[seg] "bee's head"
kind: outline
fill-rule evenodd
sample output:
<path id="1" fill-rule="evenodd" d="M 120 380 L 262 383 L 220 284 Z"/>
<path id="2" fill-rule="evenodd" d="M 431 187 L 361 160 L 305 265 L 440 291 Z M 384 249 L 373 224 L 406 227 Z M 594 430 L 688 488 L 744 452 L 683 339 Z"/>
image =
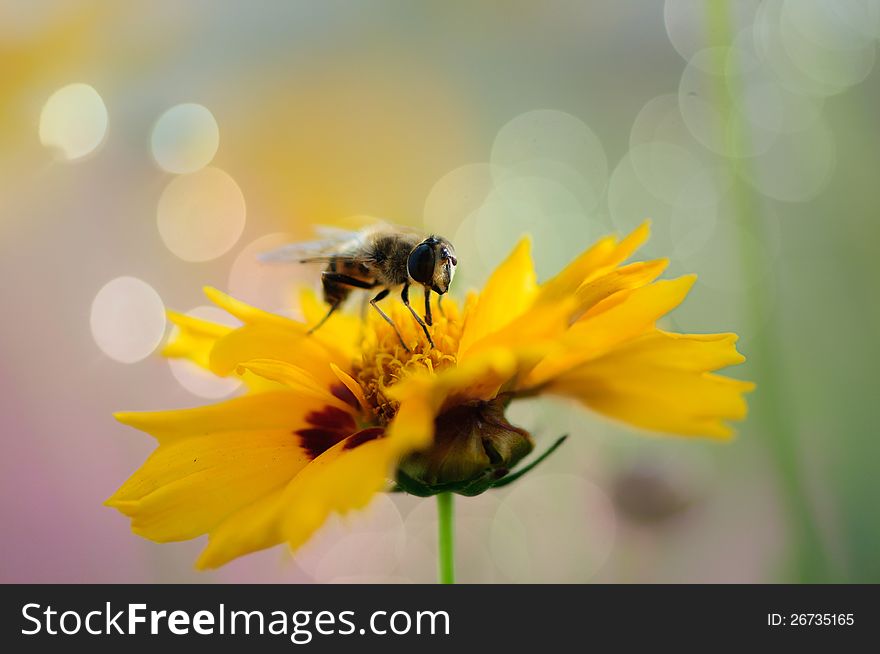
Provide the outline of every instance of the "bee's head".
<path id="1" fill-rule="evenodd" d="M 447 292 L 453 278 L 457 261 L 452 244 L 444 238 L 432 235 L 416 246 L 410 253 L 407 265 L 409 276 L 416 282 L 423 285 L 441 295 Z"/>

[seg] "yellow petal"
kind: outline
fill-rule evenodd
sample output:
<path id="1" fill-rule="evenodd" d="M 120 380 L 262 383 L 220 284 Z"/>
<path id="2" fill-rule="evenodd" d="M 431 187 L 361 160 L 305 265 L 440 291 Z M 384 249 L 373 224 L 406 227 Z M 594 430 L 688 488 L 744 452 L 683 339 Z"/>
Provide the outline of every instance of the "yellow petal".
<path id="1" fill-rule="evenodd" d="M 256 323 L 268 324 L 304 333 L 308 328 L 303 324 L 283 316 L 258 309 L 236 299 L 212 287 L 204 287 L 203 291 L 208 299 L 217 306 L 247 324 Z"/>
<path id="2" fill-rule="evenodd" d="M 323 394 L 317 393 L 311 396 L 304 393 L 284 390 L 257 394 L 234 398 L 220 403 L 188 409 L 148 412 L 126 412 L 114 414 L 120 422 L 150 434 L 162 443 L 195 436 L 237 431 L 282 429 L 295 430 L 309 425 L 307 418 L 311 412 L 323 410 L 327 405 Z M 341 401 L 337 401 L 336 407 L 348 411 L 353 411 L 350 406 Z"/>
<path id="3" fill-rule="evenodd" d="M 435 392 L 446 398 L 444 406 L 475 400 L 487 401 L 495 397 L 503 385 L 511 379 L 517 370 L 517 360 L 515 354 L 508 349 L 502 347 L 482 352 L 477 356 L 453 368 L 447 369 L 436 376 L 434 386 Z"/>
<path id="4" fill-rule="evenodd" d="M 454 367 L 445 369 L 435 374 L 414 374 L 389 387 L 385 391 L 389 397 L 400 402 L 402 407 L 416 399 L 426 399 L 436 412 L 451 404 L 479 400 L 489 400 L 496 396 L 500 388 L 517 372 L 517 358 L 508 348 L 500 347 L 481 352 L 476 356 Z"/>
<path id="5" fill-rule="evenodd" d="M 393 443 L 400 456 L 428 447 L 432 443 L 434 432 L 434 419 L 438 413 L 445 397 L 440 398 L 431 393 L 430 380 L 426 377 L 420 379 L 418 385 L 412 385 L 404 392 L 410 396 L 402 401 L 396 415 L 386 430 L 388 440 Z"/>
<path id="6" fill-rule="evenodd" d="M 642 245 L 647 241 L 650 236 L 650 221 L 646 220 L 623 239 L 616 247 L 605 262 L 604 265 L 609 266 L 617 266 L 628 258 Z"/>
<path id="7" fill-rule="evenodd" d="M 669 263 L 666 259 L 647 262 L 641 262 L 618 268 L 605 268 L 606 273 L 580 285 L 570 297 L 560 298 L 555 302 L 536 303 L 517 318 L 499 331 L 481 340 L 470 348 L 468 355 L 472 356 L 482 349 L 503 346 L 510 348 L 518 357 L 521 372 L 530 370 L 540 359 L 549 354 L 573 321 L 580 317 L 600 302 L 619 292 L 634 289 L 648 284 L 658 277 Z"/>
<path id="8" fill-rule="evenodd" d="M 595 270 L 605 264 L 617 245 L 617 239 L 612 236 L 606 236 L 597 242 L 565 267 L 562 271 L 542 285 L 536 298 L 536 304 L 551 302 L 570 296 L 579 285 Z"/>
<path id="9" fill-rule="evenodd" d="M 732 434 L 724 420 L 742 420 L 746 415 L 746 403 L 741 395 L 755 388 L 753 384 L 723 377 L 709 372 L 744 361 L 735 348 L 736 334 L 683 335 L 654 330 L 551 380 L 545 390 L 575 398 L 596 411 L 646 429 L 689 435 L 702 435 L 726 438 Z"/>
<path id="10" fill-rule="evenodd" d="M 328 351 L 322 344 L 303 333 L 269 324 L 249 324 L 231 332 L 216 342 L 210 356 L 210 368 L 216 375 L 228 375 L 246 362 L 257 359 L 271 359 L 290 364 L 307 371 L 326 389 L 337 381 L 329 365 L 334 362 L 341 363 L 346 366 L 350 365 L 350 361 L 335 358 L 335 353 Z"/>
<path id="11" fill-rule="evenodd" d="M 549 355 L 537 365 L 519 385 L 520 389 L 541 385 L 556 376 L 603 354 L 623 343 L 653 329 L 655 321 L 670 311 L 683 301 L 695 280 L 695 276 L 685 276 L 674 280 L 662 281 L 629 291 L 621 291 L 598 303 L 567 331 L 560 343 L 557 351 Z"/>
<path id="12" fill-rule="evenodd" d="M 634 263 L 627 266 L 612 269 L 607 273 L 582 284 L 575 292 L 576 304 L 575 318 L 579 318 L 600 302 L 621 291 L 630 290 L 644 286 L 654 281 L 668 265 L 668 260 L 661 259 L 656 261 Z"/>
<path id="13" fill-rule="evenodd" d="M 166 345 L 162 351 L 163 355 L 170 358 L 185 358 L 210 371 L 210 355 L 217 342 L 232 332 L 236 328 L 213 323 L 174 312 L 169 310 L 168 315 L 170 321 L 177 326 Z M 264 378 L 246 372 L 238 375 L 250 392 L 259 392 L 279 389 L 278 385 L 270 382 Z M 234 370 L 226 371 L 222 376 L 237 374 Z"/>
<path id="14" fill-rule="evenodd" d="M 330 352 L 335 360 L 348 362 L 354 353 L 351 338 L 341 340 L 332 329 L 325 331 L 323 327 L 315 333 L 309 334 L 310 325 L 280 315 L 264 311 L 246 304 L 216 289 L 206 286 L 203 290 L 210 301 L 248 325 L 258 325 L 270 327 L 275 327 L 288 331 L 293 335 L 306 336 Z"/>
<path id="15" fill-rule="evenodd" d="M 553 278 L 541 285 L 535 304 L 554 302 L 571 295 L 582 284 L 593 276 L 624 261 L 650 236 L 650 222 L 646 221 L 620 242 L 613 236 L 604 237 L 580 255 Z"/>
<path id="16" fill-rule="evenodd" d="M 349 390 L 358 402 L 361 408 L 365 409 L 369 407 L 364 394 L 363 389 L 358 382 L 347 373 L 331 362 L 330 366 L 332 371 L 343 385 Z"/>
<path id="17" fill-rule="evenodd" d="M 271 359 L 253 359 L 238 365 L 237 371 L 240 375 L 249 372 L 262 378 L 274 382 L 305 395 L 323 398 L 328 405 L 341 406 L 341 400 L 332 394 L 331 390 L 307 370 L 282 361 Z"/>
<path id="18" fill-rule="evenodd" d="M 398 456 L 430 446 L 434 433 L 434 421 L 437 415 L 448 407 L 473 401 L 486 401 L 496 397 L 501 387 L 511 379 L 517 370 L 517 359 L 511 351 L 505 348 L 484 351 L 457 367 L 444 370 L 435 375 L 412 375 L 385 390 L 388 396 L 401 403 L 396 415 L 386 431 L 386 440 L 392 443 Z"/>
<path id="19" fill-rule="evenodd" d="M 272 492 L 233 513 L 209 533 L 209 541 L 196 563 L 197 569 L 209 569 L 216 568 L 242 555 L 268 548 L 282 543 L 281 528 L 281 518 L 285 498 L 284 487 Z"/>
<path id="20" fill-rule="evenodd" d="M 466 314 L 458 354 L 459 360 L 463 359 L 471 346 L 486 337 L 498 331 L 526 310 L 533 301 L 537 288 L 536 276 L 530 250 L 530 239 L 523 238 L 504 262 L 493 272 L 479 296 L 478 300 Z"/>
<path id="21" fill-rule="evenodd" d="M 204 368 L 208 368 L 208 364 L 210 351 L 216 341 L 232 331 L 233 327 L 218 324 L 171 311 L 167 311 L 168 320 L 177 327 L 162 351 L 163 355 L 170 358 L 185 358 Z"/>
<path id="22" fill-rule="evenodd" d="M 287 428 L 254 432 L 229 432 L 188 438 L 161 445 L 107 503 L 131 518 L 133 532 L 155 541 L 164 542 L 189 539 L 207 532 L 231 514 L 289 482 L 309 462 L 309 455 L 300 447 L 298 438 Z"/>
<path id="23" fill-rule="evenodd" d="M 589 363 L 555 378 L 547 387 L 548 391 L 575 398 L 591 409 L 634 426 L 651 430 L 686 435 L 697 435 L 725 438 L 732 436 L 732 430 L 725 424 L 725 420 L 743 420 L 748 410 L 742 394 L 753 389 L 754 385 L 713 374 L 673 368 L 635 364 L 624 365 L 610 361 Z"/>
<path id="24" fill-rule="evenodd" d="M 555 349 L 558 340 L 570 326 L 570 320 L 576 306 L 574 298 L 570 297 L 554 303 L 533 306 L 524 313 L 497 332 L 488 336 L 471 346 L 466 357 L 459 365 L 465 365 L 471 360 L 479 357 L 484 351 L 505 348 L 515 356 L 520 370 L 531 369 L 536 363 Z"/>
<path id="25" fill-rule="evenodd" d="M 348 441 L 339 444 L 316 459 L 299 474 L 285 491 L 287 502 L 282 530 L 285 540 L 292 549 L 298 548 L 319 528 L 331 513 L 344 514 L 351 510 L 363 508 L 375 494 L 385 488 L 397 465 L 399 454 L 388 440 L 381 438 L 348 449 Z"/>
<path id="26" fill-rule="evenodd" d="M 679 334 L 656 330 L 630 342 L 619 348 L 602 360 L 614 365 L 636 363 L 703 372 L 718 370 L 725 367 L 742 363 L 746 358 L 736 350 L 737 335 L 732 333 L 706 334 Z"/>
<path id="27" fill-rule="evenodd" d="M 238 556 L 285 541 L 294 549 L 303 544 L 324 522 L 331 513 L 345 513 L 365 506 L 375 493 L 383 489 L 397 464 L 397 454 L 386 438 L 378 438 L 352 448 L 346 440 L 329 449 L 310 463 L 280 492 L 265 498 L 229 518 L 210 534 L 209 543 L 196 565 L 203 568 L 216 567 Z"/>

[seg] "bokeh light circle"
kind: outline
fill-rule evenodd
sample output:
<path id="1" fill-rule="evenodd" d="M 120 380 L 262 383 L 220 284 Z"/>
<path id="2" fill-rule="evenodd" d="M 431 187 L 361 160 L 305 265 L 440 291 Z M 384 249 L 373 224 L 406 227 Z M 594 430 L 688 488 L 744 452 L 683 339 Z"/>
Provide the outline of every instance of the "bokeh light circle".
<path id="1" fill-rule="evenodd" d="M 154 158 L 158 165 L 168 172 L 180 174 L 198 171 L 209 164 L 213 158 L 219 146 L 219 129 L 213 114 L 204 106 L 192 103 L 173 106 L 161 115 L 154 126 L 151 137 L 151 150 Z"/>
<path id="2" fill-rule="evenodd" d="M 780 15 L 781 23 L 812 43 L 829 50 L 859 50 L 870 44 L 880 33 L 870 33 L 875 29 L 880 13 L 876 11 L 880 6 L 880 1 L 862 2 L 855 0 L 783 0 Z M 872 4 L 876 15 L 871 16 Z"/>
<path id="3" fill-rule="evenodd" d="M 490 545 L 494 560 L 508 581 L 523 583 L 574 583 L 587 581 L 594 577 L 610 556 L 616 533 L 616 516 L 611 500 L 596 484 L 571 474 L 552 473 L 526 476 L 513 486 L 500 505 L 491 526 Z"/>
<path id="4" fill-rule="evenodd" d="M 648 143 L 659 141 L 677 144 L 695 142 L 694 138 L 682 121 L 679 109 L 677 94 L 670 93 L 657 96 L 646 102 L 637 114 L 630 132 L 629 144 L 631 148 Z"/>
<path id="5" fill-rule="evenodd" d="M 699 159 L 688 150 L 678 145 L 659 141 L 633 147 L 628 154 L 633 168 L 640 180 L 652 195 L 672 205 L 698 208 L 713 206 L 717 201 L 717 193 L 715 183 L 716 171 L 703 166 Z"/>
<path id="6" fill-rule="evenodd" d="M 589 179 L 566 162 L 549 159 L 531 159 L 509 166 L 494 165 L 491 170 L 497 185 L 507 182 L 517 182 L 523 179 L 543 179 L 564 189 L 567 195 L 573 196 L 579 203 L 578 211 L 592 213 L 600 202 L 607 179 L 607 172 L 599 178 Z"/>
<path id="7" fill-rule="evenodd" d="M 800 0 L 796 2 L 784 1 L 780 14 L 779 32 L 785 52 L 794 64 L 809 77 L 822 83 L 846 88 L 864 80 L 870 72 L 875 62 L 876 50 L 874 39 L 869 39 L 852 30 L 847 26 L 832 19 L 835 14 L 832 10 L 822 11 L 815 3 Z M 810 30 L 809 34 L 804 34 L 804 29 Z"/>
<path id="8" fill-rule="evenodd" d="M 339 582 L 368 581 L 393 576 L 397 570 L 407 544 L 407 535 L 401 514 L 394 502 L 386 494 L 378 494 L 365 509 L 350 513 L 344 516 L 334 515 L 328 519 L 314 537 L 294 553 L 295 562 L 317 582 Z"/>
<path id="9" fill-rule="evenodd" d="M 228 396 L 240 388 L 241 384 L 239 379 L 231 377 L 218 377 L 190 360 L 179 358 L 168 358 L 168 364 L 172 375 L 181 386 L 194 395 L 206 399 L 220 399 Z M 187 316 L 233 327 L 237 326 L 241 323 L 229 314 L 215 306 L 203 305 L 186 312 Z M 169 341 L 174 338 L 178 329 L 175 325 L 169 337 Z"/>
<path id="10" fill-rule="evenodd" d="M 805 95 L 787 86 L 759 56 L 755 42 L 755 33 L 751 30 L 744 30 L 738 36 L 735 42 L 735 47 L 730 50 L 727 63 L 727 71 L 737 70 L 742 79 L 739 86 L 741 96 L 738 108 L 758 129 L 786 133 L 806 129 L 821 117 L 825 97 L 814 95 Z"/>
<path id="11" fill-rule="evenodd" d="M 758 191 L 774 199 L 791 202 L 802 202 L 816 197 L 826 186 L 830 180 L 836 165 L 836 145 L 832 131 L 823 120 L 819 120 L 809 128 L 798 132 L 782 134 L 767 151 L 751 160 L 744 172 L 746 178 Z"/>
<path id="12" fill-rule="evenodd" d="M 464 220 L 482 205 L 493 186 L 492 164 L 483 162 L 462 165 L 448 172 L 436 182 L 426 197 L 423 214 L 423 223 L 427 231 L 450 237 Z"/>
<path id="13" fill-rule="evenodd" d="M 658 190 L 659 197 L 669 198 L 670 202 L 679 202 L 685 206 L 704 206 L 718 201 L 718 197 L 729 188 L 731 181 L 726 161 L 697 141 L 685 123 L 679 108 L 678 94 L 664 94 L 649 100 L 638 113 L 630 132 L 630 153 L 640 146 L 662 145 L 658 150 L 645 149 L 642 153 L 650 153 L 649 162 L 658 163 L 656 155 L 664 153 L 663 144 L 670 144 L 677 147 L 672 152 L 678 151 L 678 157 L 685 165 L 678 168 L 679 178 L 683 172 L 684 186 L 696 185 L 705 187 L 702 192 L 695 193 L 693 197 L 680 197 L 682 193 L 672 193 L 667 189 Z M 659 180 L 647 181 L 645 177 L 650 177 L 650 169 L 643 166 L 644 154 L 636 156 L 640 160 L 635 167 L 639 177 L 651 188 L 655 188 Z"/>
<path id="14" fill-rule="evenodd" d="M 709 5 L 705 0 L 666 0 L 664 6 L 664 22 L 668 36 L 674 48 L 687 61 L 697 52 L 713 45 L 710 41 L 711 35 L 707 27 L 708 22 L 707 9 Z M 730 13 L 729 19 L 734 33 L 751 24 L 761 0 L 738 0 L 725 6 L 725 11 Z"/>
<path id="15" fill-rule="evenodd" d="M 607 180 L 608 166 L 606 155 L 601 142 L 595 133 L 580 119 L 565 112 L 554 110 L 533 110 L 515 117 L 499 130 L 494 141 L 490 158 L 496 178 L 547 176 L 559 182 L 580 200 L 584 209 L 591 210 L 598 200 Z"/>
<path id="16" fill-rule="evenodd" d="M 532 241 L 532 252 L 539 278 L 545 279 L 559 270 L 562 264 L 575 256 L 586 247 L 601 230 L 585 215 L 578 200 L 562 185 L 550 179 L 533 177 L 509 179 L 496 184 L 486 201 L 472 216 L 474 241 L 473 245 L 480 260 L 493 267 L 502 261 L 525 234 L 541 237 Z"/>
<path id="17" fill-rule="evenodd" d="M 123 363 L 132 363 L 142 360 L 152 353 L 163 339 L 166 324 L 165 307 L 158 293 L 148 284 L 138 278 L 123 276 L 112 280 L 103 286 L 96 295 L 91 305 L 90 326 L 94 341 L 104 354 L 116 361 Z"/>
<path id="18" fill-rule="evenodd" d="M 876 45 L 872 39 L 866 39 L 844 19 L 839 20 L 822 15 L 847 16 L 836 8 L 819 8 L 813 3 L 786 3 L 781 0 L 765 0 L 756 14 L 753 30 L 756 53 L 775 73 L 782 84 L 799 93 L 815 96 L 827 96 L 834 95 L 863 80 L 873 67 L 876 55 Z M 829 47 L 833 43 L 838 47 Z"/>
<path id="19" fill-rule="evenodd" d="M 669 204 L 652 195 L 642 182 L 635 170 L 628 153 L 621 160 L 612 172 L 608 186 L 607 203 L 612 223 L 618 232 L 629 233 L 647 219 L 652 221 L 652 237 L 639 252 L 643 254 L 660 253 L 668 254 L 671 244 L 669 237 L 669 225 L 672 217 L 673 209 Z"/>
<path id="20" fill-rule="evenodd" d="M 654 167 L 640 162 L 641 171 L 637 170 L 636 163 L 640 156 L 651 157 L 651 151 L 659 146 L 661 142 L 637 146 L 623 157 L 612 173 L 608 188 L 607 203 L 613 225 L 620 233 L 629 233 L 647 219 L 651 219 L 652 237 L 640 250 L 641 257 L 665 257 L 693 252 L 701 248 L 710 237 L 717 219 L 718 205 L 723 195 L 715 185 L 714 169 L 681 167 L 678 176 L 672 176 L 675 194 L 664 191 L 667 199 L 656 197 L 644 180 Z M 657 189 L 660 182 L 656 178 L 650 185 Z"/>
<path id="21" fill-rule="evenodd" d="M 463 583 L 490 583 L 502 580 L 494 561 L 490 547 L 491 525 L 500 504 L 499 494 L 491 492 L 476 496 L 456 498 L 455 509 L 455 534 L 456 578 Z M 405 528 L 407 536 L 407 546 L 398 571 L 404 576 L 418 583 L 436 583 L 437 542 L 437 516 L 435 503 L 429 498 L 417 498 L 410 496 L 401 496 L 398 502 L 403 507 Z M 406 505 L 414 505 L 407 510 Z"/>
<path id="22" fill-rule="evenodd" d="M 494 261 L 484 260 L 477 242 L 476 228 L 479 210 L 471 214 L 459 225 L 451 239 L 455 247 L 459 263 L 457 267 L 453 289 L 460 294 L 469 289 L 482 287 L 492 270 L 492 264 L 497 263 L 500 259 Z"/>
<path id="23" fill-rule="evenodd" d="M 237 255 L 230 269 L 227 288 L 230 294 L 240 300 L 264 310 L 300 320 L 304 318 L 299 306 L 299 291 L 304 287 L 318 288 L 322 267 L 315 265 L 304 265 L 297 262 L 283 263 L 264 262 L 259 259 L 260 255 L 297 240 L 291 233 L 273 233 L 259 237 L 243 247 Z"/>
<path id="24" fill-rule="evenodd" d="M 770 115 L 770 128 L 765 127 L 768 119 L 756 120 L 754 116 L 754 102 L 749 103 L 750 96 L 746 93 L 742 96 L 738 94 L 730 98 L 734 103 L 730 111 L 725 111 L 724 106 L 728 99 L 722 95 L 724 87 L 748 88 L 748 74 L 752 67 L 758 65 L 756 60 L 745 58 L 738 47 L 725 48 L 708 48 L 695 54 L 688 63 L 682 75 L 679 86 L 679 106 L 685 123 L 692 134 L 703 146 L 718 154 L 735 157 L 748 157 L 766 151 L 776 138 L 783 117 L 777 112 Z M 737 130 L 748 133 L 749 139 L 740 138 Z M 767 107 L 759 106 L 759 111 L 767 111 Z M 749 70 L 744 69 L 745 64 L 750 66 Z"/>
<path id="25" fill-rule="evenodd" d="M 856 32 L 866 36 L 880 39 L 880 0 L 850 0 L 844 1 L 824 0 L 824 4 L 834 12 L 836 19 Z"/>
<path id="26" fill-rule="evenodd" d="M 42 144 L 55 150 L 63 159 L 70 160 L 80 159 L 95 151 L 104 141 L 108 126 L 108 113 L 102 97 L 92 86 L 82 83 L 75 83 L 63 87 L 52 94 L 42 108 L 39 125 L 39 137 Z"/>
<path id="27" fill-rule="evenodd" d="M 183 260 L 197 262 L 211 260 L 224 254 L 236 244 L 245 226 L 246 208 L 244 196 L 234 179 L 224 171 L 210 166 L 194 173 L 176 177 L 166 186 L 159 200 L 157 215 L 158 228 L 163 241 L 172 252 Z"/>

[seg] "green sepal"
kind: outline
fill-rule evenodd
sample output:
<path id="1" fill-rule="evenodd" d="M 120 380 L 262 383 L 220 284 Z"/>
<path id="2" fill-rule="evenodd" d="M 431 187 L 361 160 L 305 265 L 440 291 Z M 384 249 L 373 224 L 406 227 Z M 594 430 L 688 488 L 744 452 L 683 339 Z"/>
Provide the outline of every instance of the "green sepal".
<path id="1" fill-rule="evenodd" d="M 568 433 L 557 439 L 546 451 L 533 461 L 519 470 L 505 476 L 492 485 L 493 489 L 503 487 L 515 481 L 534 468 L 548 457 L 568 438 Z"/>
<path id="2" fill-rule="evenodd" d="M 511 483 L 530 471 L 547 458 L 567 439 L 569 435 L 564 435 L 559 438 L 543 453 L 533 461 L 524 467 L 512 473 L 499 469 L 488 469 L 485 474 L 477 478 L 463 482 L 443 483 L 428 485 L 415 479 L 398 469 L 395 485 L 391 492 L 403 492 L 420 497 L 428 497 L 442 493 L 450 492 L 465 496 L 476 496 L 490 489 L 503 487 Z"/>

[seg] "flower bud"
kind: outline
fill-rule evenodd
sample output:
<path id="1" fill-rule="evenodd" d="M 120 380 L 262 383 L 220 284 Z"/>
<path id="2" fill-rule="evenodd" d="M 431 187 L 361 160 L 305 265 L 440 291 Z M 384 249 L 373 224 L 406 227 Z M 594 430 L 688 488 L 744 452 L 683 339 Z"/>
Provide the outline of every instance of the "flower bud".
<path id="1" fill-rule="evenodd" d="M 487 402 L 472 403 L 451 408 L 436 418 L 434 443 L 427 449 L 410 455 L 401 462 L 398 471 L 397 482 L 401 489 L 412 494 L 426 496 L 444 492 L 454 492 L 465 495 L 477 495 L 491 487 L 506 475 L 524 457 L 532 451 L 534 444 L 529 432 L 509 424 L 504 415 L 505 402 L 500 398 Z"/>

